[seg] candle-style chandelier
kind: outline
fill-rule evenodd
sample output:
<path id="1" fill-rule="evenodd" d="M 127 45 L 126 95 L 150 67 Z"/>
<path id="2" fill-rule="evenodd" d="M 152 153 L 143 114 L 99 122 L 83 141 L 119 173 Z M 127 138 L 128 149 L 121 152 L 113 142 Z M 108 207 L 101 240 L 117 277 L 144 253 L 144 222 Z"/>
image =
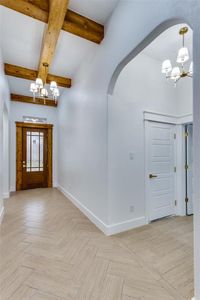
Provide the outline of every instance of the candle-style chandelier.
<path id="1" fill-rule="evenodd" d="M 191 61 L 189 69 L 187 71 L 184 64 L 189 60 L 189 51 L 187 47 L 185 47 L 185 35 L 188 31 L 188 27 L 184 27 L 179 30 L 179 35 L 183 36 L 182 37 L 182 47 L 179 49 L 176 62 L 181 65 L 180 67 L 176 66 L 172 68 L 172 65 L 170 60 L 168 59 L 163 61 L 162 66 L 162 73 L 165 74 L 166 78 L 167 79 L 171 79 L 174 83 L 175 87 L 176 85 L 176 83 L 182 78 L 188 77 L 192 77 L 193 75 L 193 62 Z"/>
<path id="2" fill-rule="evenodd" d="M 47 68 L 49 67 L 48 63 L 43 63 L 43 65 L 45 69 L 45 80 L 44 84 L 43 81 L 41 78 L 37 78 L 35 81 L 30 84 L 30 90 L 33 94 L 33 98 L 35 102 L 35 100 L 36 96 L 40 98 L 44 99 L 44 104 L 46 104 L 46 99 L 50 99 L 49 98 L 55 101 L 56 104 L 57 102 L 57 100 L 60 94 L 58 89 L 57 84 L 55 81 L 51 81 L 50 86 L 50 91 L 48 92 L 46 80 L 47 76 Z M 50 98 L 49 96 L 50 94 Z"/>

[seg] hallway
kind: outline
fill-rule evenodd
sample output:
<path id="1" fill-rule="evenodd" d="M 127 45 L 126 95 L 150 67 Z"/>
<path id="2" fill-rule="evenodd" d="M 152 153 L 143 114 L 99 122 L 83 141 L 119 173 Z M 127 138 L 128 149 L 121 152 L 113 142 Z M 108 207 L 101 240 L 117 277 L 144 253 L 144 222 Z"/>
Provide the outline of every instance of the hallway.
<path id="1" fill-rule="evenodd" d="M 138 300 L 176 300 L 191 299 L 193 295 L 193 241 L 192 217 L 179 217 L 166 219 L 128 232 L 110 237 L 105 236 L 75 207 L 57 189 L 37 189 L 35 190 L 23 191 L 12 194 L 11 198 L 5 201 L 5 214 L 1 228 L 0 251 L 0 274 L 1 300 L 90 300 Z"/>

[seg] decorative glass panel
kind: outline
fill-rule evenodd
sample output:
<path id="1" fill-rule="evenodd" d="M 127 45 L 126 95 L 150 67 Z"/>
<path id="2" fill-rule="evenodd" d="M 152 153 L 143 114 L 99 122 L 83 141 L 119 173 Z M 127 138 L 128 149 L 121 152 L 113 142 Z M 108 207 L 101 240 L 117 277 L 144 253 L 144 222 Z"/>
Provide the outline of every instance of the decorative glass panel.
<path id="1" fill-rule="evenodd" d="M 43 132 L 31 132 L 27 131 L 27 153 L 26 158 L 27 156 L 26 167 L 26 171 L 29 172 L 34 172 L 43 171 L 43 167 L 44 151 L 43 142 L 44 144 L 44 136 Z"/>
<path id="2" fill-rule="evenodd" d="M 40 168 L 42 172 L 43 170 L 43 151 L 44 153 L 43 146 L 43 141 L 44 139 L 42 135 L 40 135 Z"/>
<path id="3" fill-rule="evenodd" d="M 27 157 L 26 155 L 27 159 L 27 162 L 26 163 L 27 171 L 31 171 L 29 170 L 28 169 L 30 169 L 30 132 L 27 132 Z"/>

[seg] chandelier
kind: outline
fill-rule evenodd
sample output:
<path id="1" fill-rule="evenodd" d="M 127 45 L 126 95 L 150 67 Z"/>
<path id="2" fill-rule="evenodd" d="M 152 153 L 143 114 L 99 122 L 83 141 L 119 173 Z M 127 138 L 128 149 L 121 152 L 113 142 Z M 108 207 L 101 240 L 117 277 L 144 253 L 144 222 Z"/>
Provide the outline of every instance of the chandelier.
<path id="1" fill-rule="evenodd" d="M 184 27 L 179 30 L 179 35 L 183 36 L 182 37 L 182 47 L 179 49 L 176 62 L 180 64 L 180 67 L 176 66 L 172 68 L 172 65 L 170 60 L 168 59 L 163 61 L 162 66 L 162 73 L 165 74 L 166 78 L 167 79 L 171 79 L 174 83 L 175 87 L 176 85 L 176 84 L 181 78 L 188 77 L 192 77 L 193 75 L 193 62 L 191 61 L 189 69 L 187 71 L 184 65 L 189 59 L 189 52 L 187 47 L 185 47 L 185 35 L 188 31 L 188 27 Z"/>
<path id="2" fill-rule="evenodd" d="M 49 67 L 48 63 L 43 63 L 43 65 L 45 69 L 45 80 L 44 84 L 41 78 L 37 78 L 35 81 L 30 84 L 30 92 L 34 93 L 33 94 L 33 99 L 35 102 L 36 96 L 40 98 L 44 99 L 44 104 L 46 104 L 46 99 L 51 99 L 55 101 L 56 104 L 57 102 L 57 100 L 60 94 L 58 89 L 57 84 L 55 81 L 51 81 L 50 86 L 50 91 L 48 91 L 47 86 L 46 80 L 47 76 L 47 68 Z M 50 94 L 50 98 L 49 96 Z"/>

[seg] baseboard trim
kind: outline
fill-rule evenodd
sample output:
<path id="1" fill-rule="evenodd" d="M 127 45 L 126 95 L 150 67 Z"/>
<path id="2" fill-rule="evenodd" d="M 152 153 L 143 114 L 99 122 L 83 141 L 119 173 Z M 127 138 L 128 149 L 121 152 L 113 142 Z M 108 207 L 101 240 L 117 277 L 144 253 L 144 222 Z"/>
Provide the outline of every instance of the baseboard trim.
<path id="1" fill-rule="evenodd" d="M 92 212 L 79 201 L 70 193 L 64 188 L 62 186 L 58 185 L 57 189 L 64 194 L 64 196 L 68 199 L 85 215 L 86 215 L 91 222 L 96 225 L 96 227 L 100 229 L 104 234 L 108 236 L 112 235 L 133 229 L 147 224 L 146 218 L 144 217 L 133 219 L 119 223 L 111 224 L 107 224 L 105 223 L 101 220 Z"/>
<path id="2" fill-rule="evenodd" d="M 6 192 L 8 193 L 3 193 L 3 199 L 7 199 L 10 198 L 10 192 Z"/>
<path id="3" fill-rule="evenodd" d="M 107 235 L 112 235 L 127 231 L 133 229 L 143 226 L 148 224 L 148 223 L 145 217 L 140 217 L 138 218 L 132 219 L 122 222 L 109 225 L 107 225 Z"/>
<path id="4" fill-rule="evenodd" d="M 4 213 L 4 206 L 2 206 L 0 214 L 0 226 L 2 222 L 3 221 Z"/>
<path id="5" fill-rule="evenodd" d="M 102 221 L 93 213 L 79 201 L 70 193 L 64 188 L 58 184 L 57 189 L 63 193 L 65 197 L 71 201 L 83 214 L 87 216 L 89 220 L 93 223 L 106 235 L 107 235 L 107 228 L 106 224 Z"/>

